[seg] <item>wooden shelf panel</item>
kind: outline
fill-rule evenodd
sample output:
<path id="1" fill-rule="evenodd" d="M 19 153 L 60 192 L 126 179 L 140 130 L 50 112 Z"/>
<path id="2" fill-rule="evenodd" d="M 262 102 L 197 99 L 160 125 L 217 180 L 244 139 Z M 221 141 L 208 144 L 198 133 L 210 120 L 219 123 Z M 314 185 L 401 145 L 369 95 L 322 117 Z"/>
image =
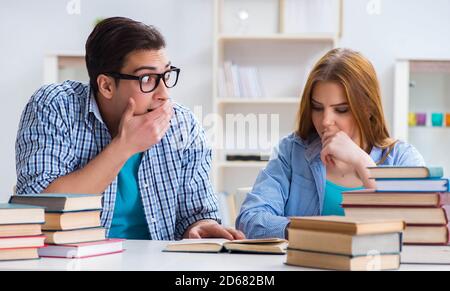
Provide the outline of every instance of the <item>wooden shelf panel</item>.
<path id="1" fill-rule="evenodd" d="M 278 34 L 256 35 L 242 35 L 222 34 L 218 36 L 218 41 L 226 42 L 241 41 L 269 41 L 267 40 L 274 41 L 311 41 L 330 42 L 334 42 L 336 38 L 334 34 L 319 34 L 321 33 L 316 34 L 312 33 L 313 34 Z"/>
<path id="2" fill-rule="evenodd" d="M 265 99 L 263 98 L 259 99 L 241 98 L 218 98 L 216 99 L 218 104 L 222 105 L 229 104 L 299 104 L 300 100 L 299 98 L 289 97 L 285 98 L 269 98 Z"/>
<path id="3" fill-rule="evenodd" d="M 219 162 L 216 166 L 220 168 L 264 168 L 267 164 L 269 162 L 264 161 L 258 162 L 259 161 L 249 162 L 241 161 L 243 162 L 237 161 L 221 161 L 223 162 Z"/>

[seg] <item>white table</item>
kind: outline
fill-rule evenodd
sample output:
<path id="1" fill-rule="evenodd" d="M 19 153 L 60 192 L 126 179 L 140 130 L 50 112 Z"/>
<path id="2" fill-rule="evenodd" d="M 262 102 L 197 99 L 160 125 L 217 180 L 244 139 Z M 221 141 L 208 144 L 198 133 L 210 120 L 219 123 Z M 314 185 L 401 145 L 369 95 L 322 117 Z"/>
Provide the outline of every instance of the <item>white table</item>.
<path id="1" fill-rule="evenodd" d="M 92 258 L 71 260 L 67 259 L 53 259 L 43 258 L 39 260 L 7 262 L 0 262 L 0 271 L 9 270 L 54 271 L 72 271 L 121 270 L 128 271 L 137 270 L 160 271 L 300 271 L 313 270 L 291 266 L 284 264 L 286 257 L 282 255 L 262 255 L 227 253 L 212 254 L 192 253 L 177 253 L 161 252 L 168 242 L 160 241 L 130 241 L 124 243 L 126 250 L 124 253 Z M 446 270 L 450 271 L 450 266 L 428 265 L 402 265 L 401 270 Z"/>

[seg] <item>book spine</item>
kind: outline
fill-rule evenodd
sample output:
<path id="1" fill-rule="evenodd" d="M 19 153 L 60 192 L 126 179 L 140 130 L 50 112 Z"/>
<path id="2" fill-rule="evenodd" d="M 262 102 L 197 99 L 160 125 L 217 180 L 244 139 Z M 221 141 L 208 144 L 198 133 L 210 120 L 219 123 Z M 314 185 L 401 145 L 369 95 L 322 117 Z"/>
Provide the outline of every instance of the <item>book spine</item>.
<path id="1" fill-rule="evenodd" d="M 449 207 L 445 207 L 445 206 L 441 208 L 443 210 L 443 214 L 445 218 L 446 223 L 444 224 L 448 225 L 449 221 L 448 218 L 448 216 L 449 218 L 448 213 L 450 209 Z"/>
<path id="2" fill-rule="evenodd" d="M 436 200 L 435 204 L 427 203 L 422 205 L 418 204 L 389 204 L 389 202 L 379 202 L 376 204 L 362 204 L 346 203 L 342 203 L 341 206 L 346 208 L 355 207 L 361 208 L 368 207 L 397 207 L 420 208 L 440 208 L 445 205 L 449 204 L 449 193 L 429 192 L 420 193 L 421 194 L 434 195 Z M 397 195 L 399 194 L 407 196 L 413 196 L 420 194 L 419 193 L 412 193 L 407 192 L 401 193 L 402 192 L 396 193 L 389 193 L 387 192 L 382 194 L 386 195 L 393 194 Z M 354 195 L 360 195 L 363 193 L 356 193 L 344 192 L 342 193 L 345 202 L 347 197 Z M 381 193 L 373 192 L 368 192 L 364 195 L 372 195 L 370 196 L 376 195 Z"/>
<path id="3" fill-rule="evenodd" d="M 448 245 L 450 241 L 450 233 L 448 225 L 446 228 L 446 236 L 447 240 L 445 244 Z"/>
<path id="4" fill-rule="evenodd" d="M 377 193 L 382 193 L 386 194 L 389 193 L 404 194 L 421 194 L 430 193 L 430 190 L 434 192 L 440 192 L 440 193 L 444 192 L 448 192 L 448 189 L 437 189 L 419 190 L 407 189 L 403 190 L 381 189 L 377 189 Z"/>
<path id="5" fill-rule="evenodd" d="M 404 241 L 403 245 L 410 246 L 446 246 L 448 245 L 448 241 L 447 243 L 414 243 L 416 242 L 406 243 Z"/>
<path id="6" fill-rule="evenodd" d="M 431 227 L 438 226 L 447 226 L 449 223 L 448 217 L 448 213 L 450 210 L 450 208 L 444 207 L 404 207 L 390 206 L 392 207 L 386 206 L 367 206 L 359 207 L 352 206 L 348 207 L 344 207 L 345 216 L 349 216 L 347 212 L 345 210 L 348 209 L 412 209 L 410 208 L 419 209 L 440 209 L 442 212 L 443 217 L 443 221 L 440 223 L 427 223 L 429 224 L 423 223 L 406 223 L 406 226 L 411 226 L 422 227 L 427 226 Z"/>
<path id="7" fill-rule="evenodd" d="M 443 208 L 439 205 L 435 207 L 431 206 L 417 206 L 397 205 L 354 205 L 342 204 L 340 205 L 344 208 L 355 208 L 374 209 L 378 209 L 383 208 L 394 209 L 398 208 L 403 209 L 412 209 L 410 208 L 417 209 L 432 209 Z"/>
<path id="8" fill-rule="evenodd" d="M 441 206 L 443 206 L 450 205 L 450 193 L 439 193 L 438 198 L 440 207 Z"/>
<path id="9" fill-rule="evenodd" d="M 391 178 L 377 178 L 374 180 L 379 181 L 447 181 L 448 183 L 448 179 L 446 178 L 437 177 L 419 178 L 401 178 L 393 177 Z"/>
<path id="10" fill-rule="evenodd" d="M 238 65 L 234 64 L 232 64 L 231 68 L 233 84 L 234 92 L 234 97 L 241 98 L 239 97 L 244 97 L 240 94 L 242 94 L 241 89 L 241 85 L 239 73 L 239 69 Z"/>
<path id="11" fill-rule="evenodd" d="M 227 61 L 223 63 L 224 70 L 227 96 L 225 97 L 237 97 L 234 93 L 234 87 L 232 69 L 232 63 L 228 61 Z"/>
<path id="12" fill-rule="evenodd" d="M 220 67 L 218 71 L 218 89 L 217 87 L 218 93 L 218 97 L 221 98 L 225 98 L 229 96 L 229 95 L 227 92 L 227 88 L 226 81 L 225 72 L 223 67 Z"/>
<path id="13" fill-rule="evenodd" d="M 405 191 L 401 192 L 395 191 L 388 192 L 384 191 L 383 192 L 377 191 L 372 191 L 356 190 L 354 191 L 342 192 L 343 195 L 349 195 L 347 196 L 354 195 L 362 195 L 360 194 L 369 195 L 374 195 L 382 193 L 386 195 L 387 194 L 395 194 L 408 195 L 427 194 L 431 195 L 442 194 L 450 194 L 449 192 L 425 191 L 427 192 L 415 192 L 413 191 L 409 192 Z"/>
<path id="14" fill-rule="evenodd" d="M 401 179 L 387 179 L 384 178 L 380 179 L 375 179 L 376 185 L 376 192 L 384 193 L 387 192 L 409 192 L 413 193 L 434 192 L 449 192 L 449 180 L 447 179 L 425 178 L 427 179 L 411 179 L 407 178 Z M 427 181 L 442 182 L 442 184 L 434 183 L 430 185 Z M 414 184 L 406 183 L 408 182 L 415 183 L 416 188 L 412 188 Z M 382 183 L 387 182 L 389 183 Z"/>
<path id="15" fill-rule="evenodd" d="M 41 258 L 48 258 L 67 259 L 82 259 L 93 258 L 103 256 L 117 254 L 122 253 L 126 250 L 120 250 L 122 251 L 117 251 L 113 252 L 105 253 L 98 254 L 86 256 L 80 256 L 76 255 L 70 256 L 60 256 L 44 255 L 40 255 Z"/>

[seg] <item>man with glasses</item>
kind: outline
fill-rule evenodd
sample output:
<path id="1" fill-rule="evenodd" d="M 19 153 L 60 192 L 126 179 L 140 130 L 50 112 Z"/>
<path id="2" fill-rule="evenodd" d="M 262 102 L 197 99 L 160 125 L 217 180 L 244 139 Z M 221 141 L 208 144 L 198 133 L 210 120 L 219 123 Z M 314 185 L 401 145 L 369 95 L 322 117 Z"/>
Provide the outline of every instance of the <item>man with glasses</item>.
<path id="1" fill-rule="evenodd" d="M 217 201 L 209 180 L 209 173 L 211 162 L 211 150 L 206 143 L 204 132 L 189 110 L 171 102 L 168 90 L 177 84 L 180 69 L 173 66 L 166 55 L 164 38 L 155 28 L 126 18 L 116 17 L 104 20 L 97 25 L 86 42 L 86 64 L 90 79 L 90 85 L 72 81 L 44 86 L 32 96 L 23 113 L 18 132 L 16 144 L 17 194 L 22 195 L 37 193 L 103 193 L 102 223 L 110 238 L 169 240 L 185 238 L 222 237 L 230 239 L 243 238 L 243 234 L 233 229 L 222 227 L 218 222 Z"/>

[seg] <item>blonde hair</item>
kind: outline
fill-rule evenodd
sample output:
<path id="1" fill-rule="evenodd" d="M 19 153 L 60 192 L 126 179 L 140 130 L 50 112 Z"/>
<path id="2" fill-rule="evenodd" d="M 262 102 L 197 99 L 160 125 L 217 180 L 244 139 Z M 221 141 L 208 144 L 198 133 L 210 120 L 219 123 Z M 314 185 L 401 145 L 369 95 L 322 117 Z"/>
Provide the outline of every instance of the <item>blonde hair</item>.
<path id="1" fill-rule="evenodd" d="M 315 86 L 318 82 L 334 82 L 339 84 L 343 87 L 350 110 L 356 121 L 360 134 L 361 147 L 367 145 L 366 151 L 369 152 L 374 145 L 382 149 L 391 148 L 396 142 L 390 138 L 387 128 L 384 116 L 378 79 L 373 66 L 362 54 L 349 49 L 333 49 L 320 59 L 311 72 L 306 83 L 303 93 L 297 117 L 297 125 L 296 134 L 303 139 L 308 139 L 312 134 L 317 133 L 312 121 L 311 97 Z"/>

